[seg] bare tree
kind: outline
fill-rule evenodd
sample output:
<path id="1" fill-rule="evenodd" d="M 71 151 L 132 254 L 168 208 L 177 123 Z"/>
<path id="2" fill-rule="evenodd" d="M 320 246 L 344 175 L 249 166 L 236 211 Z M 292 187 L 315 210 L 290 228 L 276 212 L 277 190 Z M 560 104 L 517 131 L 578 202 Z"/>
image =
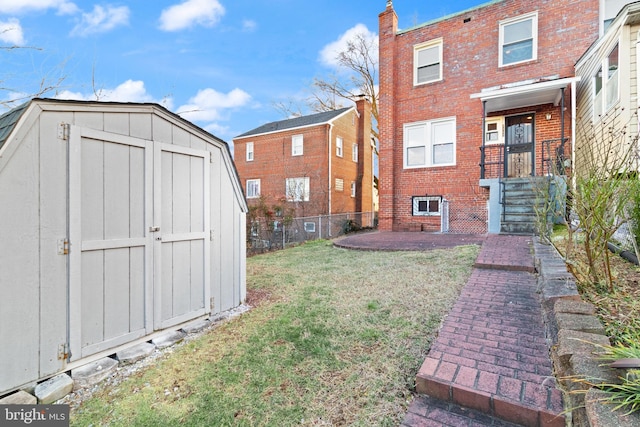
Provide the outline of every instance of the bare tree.
<path id="1" fill-rule="evenodd" d="M 33 84 L 28 82 L 20 84 L 32 86 L 27 90 L 16 87 L 11 83 L 7 83 L 6 76 L 0 76 L 0 94 L 4 92 L 14 95 L 6 99 L 0 99 L 0 107 L 11 108 L 20 103 L 33 98 L 42 96 L 46 94 L 57 90 L 65 79 L 65 76 L 61 73 L 56 76 L 50 72 L 43 76 L 39 76 L 37 82 Z M 19 50 L 27 50 L 42 51 L 40 47 L 29 46 L 7 45 L 0 45 L 0 52 L 8 53 Z M 0 34 L 12 30 L 10 29 L 5 29 Z M 64 63 L 59 68 L 64 69 Z M 7 67 L 3 71 L 7 72 Z"/>

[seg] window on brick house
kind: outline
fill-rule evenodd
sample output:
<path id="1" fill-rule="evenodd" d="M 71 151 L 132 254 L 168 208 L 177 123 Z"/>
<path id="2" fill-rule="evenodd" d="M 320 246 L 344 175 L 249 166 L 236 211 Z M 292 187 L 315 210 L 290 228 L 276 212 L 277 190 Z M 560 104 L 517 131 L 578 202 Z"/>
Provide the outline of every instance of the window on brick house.
<path id="1" fill-rule="evenodd" d="M 485 119 L 485 145 L 496 144 L 504 144 L 504 121 L 502 117 L 493 117 Z"/>
<path id="2" fill-rule="evenodd" d="M 292 156 L 299 156 L 303 155 L 303 135 L 296 135 L 292 137 Z"/>
<path id="3" fill-rule="evenodd" d="M 456 123 L 455 117 L 407 124 L 404 125 L 403 149 L 404 155 L 404 169 L 416 168 L 455 165 L 455 157 L 456 137 L 455 133 Z"/>
<path id="4" fill-rule="evenodd" d="M 537 12 L 506 20 L 500 22 L 499 33 L 500 42 L 499 65 L 504 66 L 534 60 L 537 58 L 537 34 L 538 30 L 537 26 L 538 20 Z"/>
<path id="5" fill-rule="evenodd" d="M 337 137 L 336 140 L 336 156 L 341 157 L 343 157 L 343 140 L 341 137 Z"/>
<path id="6" fill-rule="evenodd" d="M 414 85 L 418 85 L 442 80 L 442 62 L 443 40 L 440 38 L 414 46 Z"/>
<path id="7" fill-rule="evenodd" d="M 335 181 L 335 191 L 342 192 L 344 189 L 344 183 L 343 179 L 339 178 L 336 178 Z"/>
<path id="8" fill-rule="evenodd" d="M 358 146 L 357 144 L 353 144 L 352 147 L 352 161 L 357 162 L 358 162 Z"/>
<path id="9" fill-rule="evenodd" d="M 310 191 L 310 182 L 309 177 L 300 177 L 298 178 L 287 178 L 285 181 L 285 187 L 286 197 L 287 201 L 294 202 L 309 201 Z"/>
<path id="10" fill-rule="evenodd" d="M 412 202 L 412 215 L 417 216 L 440 216 L 441 212 L 441 205 L 442 197 L 438 196 L 414 196 Z"/>
<path id="11" fill-rule="evenodd" d="M 618 70 L 619 64 L 619 49 L 617 44 L 609 54 L 602 62 L 603 63 L 594 77 L 594 90 L 593 105 L 595 119 L 607 111 L 619 100 L 619 74 Z"/>
<path id="12" fill-rule="evenodd" d="M 246 181 L 246 197 L 249 198 L 256 198 L 260 196 L 260 179 L 250 179 Z"/>
<path id="13" fill-rule="evenodd" d="M 351 181 L 351 197 L 356 197 L 356 182 Z"/>
<path id="14" fill-rule="evenodd" d="M 246 145 L 246 160 L 247 162 L 255 160 L 254 159 L 254 143 L 252 142 L 248 142 Z"/>

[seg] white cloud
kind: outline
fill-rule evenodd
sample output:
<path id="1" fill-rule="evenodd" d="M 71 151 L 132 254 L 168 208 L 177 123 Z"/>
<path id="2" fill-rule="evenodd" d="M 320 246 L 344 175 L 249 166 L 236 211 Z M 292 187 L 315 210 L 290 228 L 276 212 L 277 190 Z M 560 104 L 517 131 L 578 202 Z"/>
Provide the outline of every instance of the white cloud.
<path id="1" fill-rule="evenodd" d="M 0 13 L 9 14 L 17 14 L 33 10 L 37 10 L 56 9 L 59 14 L 69 14 L 76 13 L 79 9 L 75 4 L 66 0 L 0 0 Z"/>
<path id="2" fill-rule="evenodd" d="M 199 91 L 195 96 L 189 99 L 189 103 L 178 108 L 177 113 L 187 120 L 196 121 L 212 122 L 221 118 L 221 113 L 223 110 L 241 107 L 247 105 L 251 99 L 251 96 L 243 90 L 236 88 L 226 94 L 222 93 L 210 88 Z"/>
<path id="3" fill-rule="evenodd" d="M 252 32 L 256 30 L 257 28 L 257 24 L 255 21 L 251 20 L 247 20 L 245 19 L 242 24 L 242 28 L 244 32 Z"/>
<path id="4" fill-rule="evenodd" d="M 19 20 L 15 18 L 11 18 L 6 21 L 0 21 L 0 42 L 17 46 L 23 46 L 25 41 L 22 28 Z"/>
<path id="5" fill-rule="evenodd" d="M 206 27 L 210 27 L 216 24 L 224 14 L 225 10 L 218 0 L 187 0 L 182 3 L 175 5 L 163 10 L 160 17 L 160 29 L 167 31 L 176 31 L 188 28 L 198 24 Z"/>
<path id="6" fill-rule="evenodd" d="M 143 81 L 129 79 L 113 89 L 100 89 L 93 93 L 84 93 L 78 92 L 62 91 L 55 97 L 59 99 L 80 100 L 96 100 L 108 102 L 126 102 L 149 103 L 157 103 L 162 105 L 169 109 L 172 107 L 172 101 L 169 97 L 159 101 L 155 99 L 147 92 Z"/>
<path id="7" fill-rule="evenodd" d="M 326 66 L 335 67 L 339 67 L 338 57 L 339 53 L 346 50 L 348 42 L 355 39 L 358 35 L 362 35 L 366 39 L 377 44 L 378 37 L 376 33 L 372 32 L 363 24 L 358 24 L 353 27 L 341 35 L 337 40 L 326 45 L 320 52 L 320 62 Z M 372 52 L 375 56 L 377 60 L 378 50 L 373 48 Z"/>
<path id="8" fill-rule="evenodd" d="M 99 5 L 95 5 L 93 11 L 89 13 L 82 13 L 82 17 L 81 22 L 77 24 L 71 32 L 71 35 L 84 36 L 92 34 L 106 32 L 118 26 L 124 25 L 128 25 L 130 11 L 128 7 L 124 6 L 116 7 L 111 6 L 103 7 Z"/>

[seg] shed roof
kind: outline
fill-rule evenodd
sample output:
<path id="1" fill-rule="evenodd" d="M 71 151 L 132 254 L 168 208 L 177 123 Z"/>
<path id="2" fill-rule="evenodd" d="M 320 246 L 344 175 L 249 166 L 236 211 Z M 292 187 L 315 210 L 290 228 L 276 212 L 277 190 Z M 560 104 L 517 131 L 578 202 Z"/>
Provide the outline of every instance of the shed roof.
<path id="1" fill-rule="evenodd" d="M 27 102 L 6 112 L 0 116 L 0 147 L 1 149 L 6 140 L 12 131 L 15 127 L 17 123 L 29 104 L 29 102 Z"/>
<path id="2" fill-rule="evenodd" d="M 354 107 L 345 107 L 345 108 L 329 111 L 278 121 L 271 122 L 244 133 L 235 138 L 240 138 L 292 129 L 317 125 L 328 123 L 332 120 Z"/>

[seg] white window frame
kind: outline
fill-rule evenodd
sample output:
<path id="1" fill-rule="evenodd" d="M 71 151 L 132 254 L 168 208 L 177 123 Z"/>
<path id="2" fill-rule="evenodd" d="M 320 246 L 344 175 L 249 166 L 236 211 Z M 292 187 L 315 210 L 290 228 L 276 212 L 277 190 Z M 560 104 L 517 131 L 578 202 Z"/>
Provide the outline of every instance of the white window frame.
<path id="1" fill-rule="evenodd" d="M 485 145 L 497 145 L 504 144 L 504 117 L 486 117 L 485 120 Z M 489 134 L 495 134 L 497 137 L 497 139 L 489 139 Z M 495 125 L 495 130 L 490 130 L 490 125 Z"/>
<path id="2" fill-rule="evenodd" d="M 356 197 L 356 183 L 357 182 L 353 181 L 351 183 L 351 197 L 354 198 Z"/>
<path id="3" fill-rule="evenodd" d="M 456 164 L 456 117 L 448 117 L 432 120 L 405 124 L 403 127 L 403 164 L 405 169 L 453 166 Z M 446 145 L 434 140 L 436 127 L 447 125 L 451 127 L 452 134 L 451 137 L 453 139 L 445 144 L 452 144 L 452 162 L 438 163 L 434 162 L 434 147 L 441 145 Z M 424 163 L 409 164 L 409 157 L 408 153 L 410 149 L 419 149 L 420 147 L 424 148 Z M 409 140 L 409 134 L 415 132 L 416 135 L 422 133 L 420 140 Z"/>
<path id="4" fill-rule="evenodd" d="M 343 146 L 344 146 L 342 137 L 336 137 L 336 156 L 341 157 L 343 157 Z"/>
<path id="5" fill-rule="evenodd" d="M 441 216 L 442 206 L 442 196 L 414 196 L 412 199 L 412 216 Z M 437 202 L 437 211 L 430 210 L 431 202 L 435 202 L 433 201 Z M 427 210 L 419 210 L 420 203 L 427 203 Z"/>
<path id="6" fill-rule="evenodd" d="M 439 38 L 437 39 L 431 40 L 414 46 L 414 67 L 413 65 L 414 74 L 413 81 L 415 86 L 437 82 L 443 80 L 443 38 Z M 434 79 L 422 81 L 419 81 L 419 70 L 422 66 L 438 64 L 438 77 Z M 438 48 L 438 62 L 431 62 L 427 64 L 420 64 L 419 60 L 420 52 L 430 49 L 433 49 Z"/>
<path id="7" fill-rule="evenodd" d="M 335 191 L 340 192 L 342 192 L 344 189 L 344 180 L 341 178 L 336 178 L 335 181 Z"/>
<path id="8" fill-rule="evenodd" d="M 352 146 L 352 161 L 357 163 L 358 161 L 358 154 L 359 156 L 358 149 L 358 144 L 356 143 L 355 142 Z"/>
<path id="9" fill-rule="evenodd" d="M 292 137 L 292 141 L 291 152 L 292 156 L 302 156 L 304 152 L 304 139 L 303 135 L 293 135 Z"/>
<path id="10" fill-rule="evenodd" d="M 596 120 L 600 117 L 608 112 L 613 106 L 617 104 L 620 99 L 619 69 L 620 65 L 620 44 L 618 40 L 615 45 L 607 52 L 609 52 L 603 59 L 600 67 L 592 79 L 593 83 L 593 95 L 592 99 L 593 105 L 593 115 Z M 617 49 L 617 64 L 615 69 L 613 69 L 610 60 L 611 54 Z M 600 80 L 600 91 L 597 90 L 597 81 Z"/>
<path id="11" fill-rule="evenodd" d="M 304 228 L 305 232 L 310 233 L 315 233 L 316 231 L 316 223 L 314 222 L 304 222 Z"/>
<path id="12" fill-rule="evenodd" d="M 508 19 L 499 22 L 499 66 L 501 67 L 514 65 L 537 60 L 538 40 L 538 11 Z M 524 22 L 530 20 L 531 20 L 532 57 L 523 60 L 505 63 L 504 52 L 504 46 L 505 28 L 511 25 Z M 525 41 L 529 39 L 521 39 Z"/>
<path id="13" fill-rule="evenodd" d="M 260 197 L 261 189 L 261 180 L 259 179 L 247 179 L 246 182 L 246 195 L 247 199 L 257 198 Z M 249 190 L 251 189 L 252 191 Z"/>
<path id="14" fill-rule="evenodd" d="M 285 178 L 285 190 L 286 200 L 290 202 L 305 202 L 309 201 L 310 197 L 310 181 L 309 177 L 299 177 L 295 178 Z"/>
<path id="15" fill-rule="evenodd" d="M 248 142 L 246 145 L 246 161 L 249 162 L 254 160 L 254 143 L 252 142 Z"/>

